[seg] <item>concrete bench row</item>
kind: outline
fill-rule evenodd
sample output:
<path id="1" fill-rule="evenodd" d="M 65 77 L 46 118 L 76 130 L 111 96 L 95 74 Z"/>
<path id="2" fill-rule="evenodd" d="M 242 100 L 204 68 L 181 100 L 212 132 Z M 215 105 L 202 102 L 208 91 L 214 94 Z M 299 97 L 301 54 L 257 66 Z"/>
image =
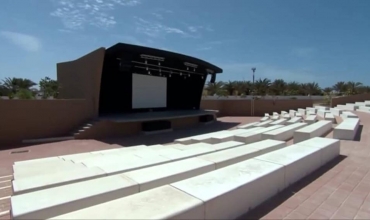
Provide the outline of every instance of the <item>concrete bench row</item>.
<path id="1" fill-rule="evenodd" d="M 318 122 L 311 124 L 294 132 L 294 143 L 298 143 L 309 139 L 315 137 L 319 137 L 324 135 L 328 133 L 332 130 L 332 122 L 330 121 L 318 121 Z"/>
<path id="2" fill-rule="evenodd" d="M 213 153 L 197 157 L 146 168 L 106 177 L 50 188 L 14 196 L 11 199 L 13 219 L 47 219 L 59 215 L 124 197 L 155 188 L 164 185 L 196 176 L 240 162 L 276 150 L 286 147 L 286 143 L 281 141 L 265 140 L 256 143 L 240 146 L 220 152 Z M 31 201 L 39 201 L 34 203 Z"/>
<path id="3" fill-rule="evenodd" d="M 232 141 L 213 145 L 203 143 L 192 145 L 184 145 L 182 150 L 169 147 L 162 149 L 147 149 L 148 156 L 144 158 L 135 157 L 135 154 L 121 155 L 122 156 L 114 154 L 104 156 L 101 158 L 86 158 L 83 162 L 88 169 L 86 170 L 75 170 L 67 169 L 56 173 L 53 169 L 44 168 L 49 170 L 49 172 L 42 175 L 31 176 L 27 178 L 17 179 L 13 180 L 13 186 L 14 194 L 21 194 L 42 189 L 49 188 L 71 183 L 97 178 L 108 175 L 120 174 L 121 173 L 171 162 L 198 156 L 214 152 L 224 150 L 242 145 L 244 143 Z M 180 148 L 182 146 L 174 146 Z"/>
<path id="4" fill-rule="evenodd" d="M 357 118 L 345 118 L 339 125 L 335 127 L 333 133 L 333 137 L 342 140 L 353 140 L 356 134 L 360 124 L 360 120 Z"/>
<path id="5" fill-rule="evenodd" d="M 50 219 L 158 219 L 235 219 L 254 208 L 292 184 L 316 170 L 339 155 L 340 144 L 339 140 L 322 138 L 314 138 L 251 159 L 197 176 L 159 187 L 143 192 L 57 216 Z"/>

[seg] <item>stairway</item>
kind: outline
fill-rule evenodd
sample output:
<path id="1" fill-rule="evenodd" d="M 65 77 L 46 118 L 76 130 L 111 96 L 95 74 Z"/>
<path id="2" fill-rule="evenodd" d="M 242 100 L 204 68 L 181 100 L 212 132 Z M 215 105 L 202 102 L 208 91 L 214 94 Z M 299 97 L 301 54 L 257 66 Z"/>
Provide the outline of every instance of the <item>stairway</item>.
<path id="1" fill-rule="evenodd" d="M 93 119 L 95 120 L 92 120 L 82 125 L 71 133 L 72 136 L 75 137 L 85 132 L 93 127 L 95 123 L 99 122 L 99 120 L 97 119 Z"/>
<path id="2" fill-rule="evenodd" d="M 79 135 L 93 127 L 94 124 L 98 122 L 97 118 L 82 125 L 78 128 L 69 134 L 68 135 L 53 137 L 43 138 L 31 139 L 23 140 L 22 143 L 25 144 L 39 144 L 57 142 L 61 141 L 74 140 Z"/>

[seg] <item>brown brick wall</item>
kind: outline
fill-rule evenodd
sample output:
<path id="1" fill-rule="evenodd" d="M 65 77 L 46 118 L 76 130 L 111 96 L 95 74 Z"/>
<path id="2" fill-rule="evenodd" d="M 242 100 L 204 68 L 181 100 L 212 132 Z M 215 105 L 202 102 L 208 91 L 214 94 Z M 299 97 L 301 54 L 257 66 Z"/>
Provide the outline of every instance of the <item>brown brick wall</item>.
<path id="1" fill-rule="evenodd" d="M 22 140 L 27 139 L 53 137 L 61 135 L 65 135 L 75 129 L 83 123 L 92 118 L 92 111 L 89 110 L 86 100 L 0 100 L 0 147 L 6 145 L 20 144 Z"/>
<path id="2" fill-rule="evenodd" d="M 370 94 L 357 94 L 359 95 L 348 96 L 342 97 L 332 98 L 331 106 L 334 107 L 340 104 L 341 105 L 345 105 L 346 103 L 350 103 L 361 102 L 366 100 L 370 100 Z"/>

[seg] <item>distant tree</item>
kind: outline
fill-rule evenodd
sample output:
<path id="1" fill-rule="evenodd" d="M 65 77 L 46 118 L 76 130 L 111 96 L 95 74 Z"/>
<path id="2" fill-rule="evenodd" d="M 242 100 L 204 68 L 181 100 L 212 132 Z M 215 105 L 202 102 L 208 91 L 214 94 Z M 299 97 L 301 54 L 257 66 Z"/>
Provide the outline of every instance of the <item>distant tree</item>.
<path id="1" fill-rule="evenodd" d="M 8 77 L 4 79 L 2 84 L 3 90 L 5 90 L 6 95 L 10 96 L 10 95 L 18 93 L 21 90 L 29 90 L 34 86 L 37 84 L 28 79 L 18 78 L 13 77 L 13 78 Z"/>
<path id="2" fill-rule="evenodd" d="M 34 95 L 32 91 L 27 89 L 20 89 L 14 96 L 19 98 L 20 99 L 33 99 L 34 97 Z"/>
<path id="3" fill-rule="evenodd" d="M 49 77 L 44 77 L 46 78 L 41 79 L 39 83 L 40 91 L 42 93 L 42 97 L 45 98 L 51 97 L 57 98 L 59 94 L 59 87 L 60 89 L 59 83 L 55 80 L 50 79 Z"/>

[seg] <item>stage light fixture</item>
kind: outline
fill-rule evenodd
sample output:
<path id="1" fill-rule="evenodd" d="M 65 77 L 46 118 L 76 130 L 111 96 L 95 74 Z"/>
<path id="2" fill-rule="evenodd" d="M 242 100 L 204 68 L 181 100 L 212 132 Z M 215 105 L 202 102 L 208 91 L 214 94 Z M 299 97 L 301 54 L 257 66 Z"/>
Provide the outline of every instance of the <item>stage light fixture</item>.
<path id="1" fill-rule="evenodd" d="M 147 60 L 145 60 L 145 64 L 147 64 Z"/>
<path id="2" fill-rule="evenodd" d="M 190 77 L 190 74 L 188 74 L 188 77 Z"/>
<path id="3" fill-rule="evenodd" d="M 161 64 L 159 61 L 158 63 L 159 67 Z"/>
<path id="4" fill-rule="evenodd" d="M 189 70 L 188 66 L 187 69 L 188 70 Z"/>
<path id="5" fill-rule="evenodd" d="M 151 75 L 150 71 L 148 71 L 148 74 Z"/>
<path id="6" fill-rule="evenodd" d="M 182 76 L 182 72 L 180 72 L 180 76 Z"/>

